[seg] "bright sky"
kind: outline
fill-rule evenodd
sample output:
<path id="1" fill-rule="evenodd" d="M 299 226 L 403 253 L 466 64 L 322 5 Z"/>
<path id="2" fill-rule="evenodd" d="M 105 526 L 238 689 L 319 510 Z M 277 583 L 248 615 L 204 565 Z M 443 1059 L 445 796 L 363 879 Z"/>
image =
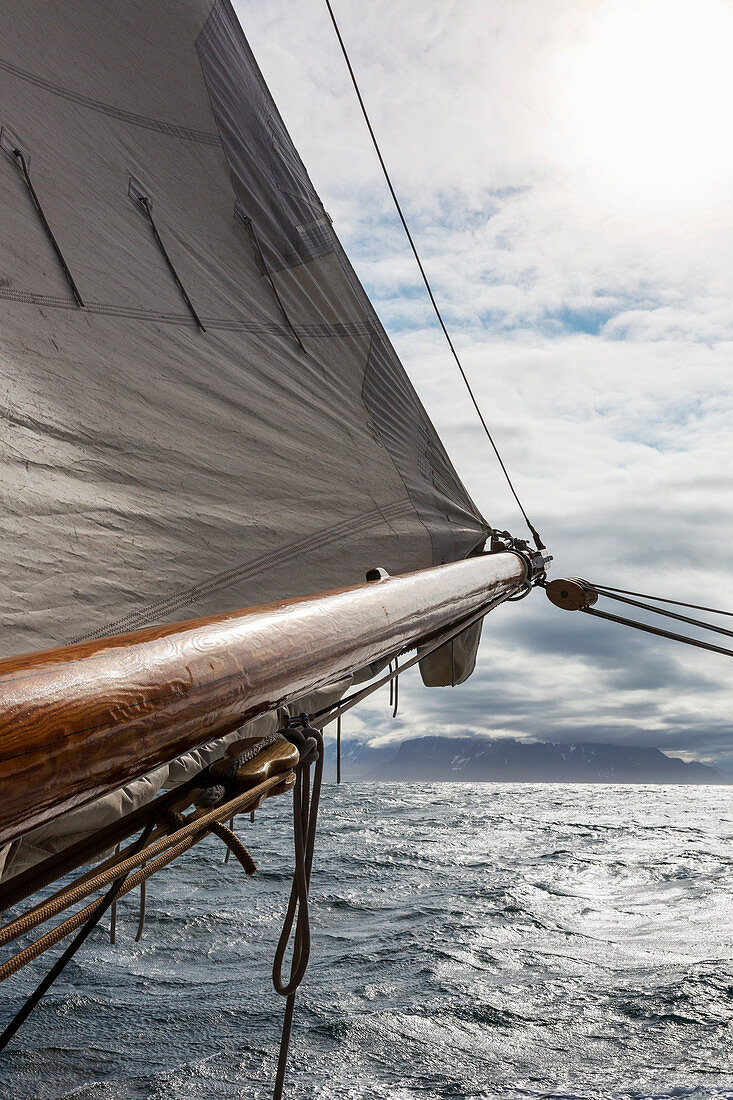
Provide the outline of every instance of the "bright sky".
<path id="1" fill-rule="evenodd" d="M 733 505 L 730 490 L 733 341 L 733 219 L 729 210 L 733 183 L 733 4 L 725 0 L 452 0 L 332 0 L 382 148 L 456 344 L 529 512 L 555 556 L 553 576 L 574 575 L 626 588 L 733 608 L 730 568 Z M 486 623 L 477 673 L 461 688 L 427 691 L 412 676 L 401 685 L 402 717 L 390 720 L 385 695 L 346 721 L 351 733 L 397 739 L 413 733 L 480 733 L 557 741 L 590 740 L 651 744 L 678 756 L 733 765 L 733 661 L 554 609 L 539 592 L 523 603 L 496 610 Z M 236 0 L 237 11 L 271 90 L 345 246 L 469 490 L 490 522 L 522 534 L 521 520 L 496 469 L 436 326 L 377 164 L 322 0 Z"/>

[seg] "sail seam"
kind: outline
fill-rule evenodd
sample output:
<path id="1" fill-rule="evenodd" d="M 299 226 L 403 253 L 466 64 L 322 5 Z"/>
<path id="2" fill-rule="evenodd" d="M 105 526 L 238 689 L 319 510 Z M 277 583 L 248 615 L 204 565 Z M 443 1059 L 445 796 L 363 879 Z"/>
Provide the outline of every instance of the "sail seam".
<path id="1" fill-rule="evenodd" d="M 135 113 L 91 98 L 42 78 L 5 60 L 0 57 L 0 69 L 5 71 L 33 85 L 76 104 L 139 127 L 163 133 L 167 135 L 213 146 L 220 147 L 221 143 L 218 133 L 201 131 L 178 124 Z"/>
<path id="2" fill-rule="evenodd" d="M 85 300 L 85 313 L 98 315 L 178 325 L 190 326 L 190 316 L 180 313 L 172 313 Z M 317 338 L 324 337 L 344 338 L 348 337 L 371 336 L 376 330 L 366 321 L 331 323 L 299 323 L 293 327 L 298 335 Z M 291 334 L 291 329 L 286 325 L 275 322 L 262 322 L 225 318 L 205 318 L 206 328 L 224 331 L 241 331 L 268 334 Z M 77 308 L 69 299 L 30 291 L 19 291 L 0 286 L 0 299 L 26 304 L 73 311 Z"/>
<path id="3" fill-rule="evenodd" d="M 164 617 L 239 581 L 247 579 L 274 566 L 283 564 L 304 553 L 311 553 L 354 532 L 373 526 L 381 521 L 385 523 L 406 514 L 414 514 L 411 502 L 402 500 L 385 507 L 367 512 L 315 534 L 310 534 L 280 549 L 247 561 L 178 592 L 166 598 L 147 604 L 104 626 L 73 639 L 72 644 L 120 633 L 125 633 L 146 625 L 152 621 Z"/>

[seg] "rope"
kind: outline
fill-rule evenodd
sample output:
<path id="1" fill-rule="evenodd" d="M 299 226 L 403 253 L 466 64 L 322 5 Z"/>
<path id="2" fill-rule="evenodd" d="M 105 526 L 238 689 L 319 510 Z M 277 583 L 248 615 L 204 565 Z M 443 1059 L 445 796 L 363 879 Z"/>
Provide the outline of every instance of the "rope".
<path id="1" fill-rule="evenodd" d="M 336 780 L 338 786 L 341 782 L 341 717 L 340 713 L 337 717 L 336 748 Z"/>
<path id="2" fill-rule="evenodd" d="M 92 861 L 95 856 L 127 838 L 145 825 L 153 814 L 159 815 L 161 810 L 180 803 L 188 792 L 198 788 L 201 776 L 197 775 L 182 785 L 99 830 L 95 833 L 52 855 L 38 864 L 15 876 L 0 885 L 0 910 L 6 910 L 81 866 Z"/>
<path id="3" fill-rule="evenodd" d="M 94 901 L 45 934 L 32 944 L 0 965 L 0 983 L 39 956 L 77 928 L 89 917 L 97 912 L 104 903 L 104 899 Z M 132 874 L 115 896 L 119 899 L 196 844 L 196 839 L 188 837 L 155 860 Z"/>
<path id="4" fill-rule="evenodd" d="M 273 983 L 277 993 L 287 998 L 278 1058 L 273 1100 L 281 1100 L 292 1028 L 296 992 L 304 977 L 310 956 L 310 928 L 308 900 L 324 761 L 323 740 L 320 731 L 311 725 L 308 716 L 302 715 L 296 721 L 300 723 L 301 730 L 291 727 L 290 732 L 301 750 L 301 763 L 298 769 L 293 796 L 293 824 L 295 859 L 294 877 L 282 930 L 275 953 L 273 964 Z M 288 981 L 284 982 L 282 972 L 283 960 L 295 922 L 295 932 Z M 310 764 L 315 761 L 312 790 L 310 794 Z"/>
<path id="5" fill-rule="evenodd" d="M 248 850 L 233 830 L 222 823 L 216 823 L 211 830 L 226 846 L 228 855 L 233 853 L 247 875 L 252 876 L 258 868 Z"/>
<path id="6" fill-rule="evenodd" d="M 7 1026 L 0 1036 L 0 1052 L 4 1049 L 31 1013 L 43 996 L 83 944 L 106 911 L 122 892 L 125 884 L 125 874 L 115 880 L 105 897 L 95 904 L 94 911 L 90 913 L 82 929 Z M 140 851 L 145 845 L 154 825 L 151 820 L 142 832 L 135 846 Z M 1 973 L 20 957 L 16 956 L 0 967 L 0 982 L 6 975 Z M 38 944 L 34 944 L 26 951 L 32 951 Z"/>
<path id="7" fill-rule="evenodd" d="M 146 914 L 146 881 L 144 878 L 140 885 L 140 907 L 138 925 L 135 937 L 135 943 L 140 942 L 144 931 Z M 143 868 L 147 865 L 143 864 Z"/>
<path id="8" fill-rule="evenodd" d="M 214 825 L 236 813 L 273 787 L 281 783 L 285 777 L 278 773 L 228 802 L 190 820 L 182 827 L 148 846 L 141 852 L 137 843 L 123 854 L 124 858 L 100 872 L 88 876 L 23 914 L 0 929 L 0 947 L 56 915 L 72 905 L 107 885 L 112 880 L 131 871 L 136 867 L 190 837 L 212 831 Z M 2 967 L 0 967 L 0 981 L 2 981 Z"/>
<path id="9" fill-rule="evenodd" d="M 343 39 L 330 0 L 325 0 L 328 11 L 368 130 L 388 187 L 421 275 L 434 311 L 484 431 L 498 461 L 507 483 L 539 551 L 545 549 L 544 545 L 537 531 L 530 521 L 483 415 L 474 392 L 454 345 L 441 313 L 395 190 L 374 131 Z"/>
<path id="10" fill-rule="evenodd" d="M 164 811 L 171 808 L 183 808 L 190 800 L 191 792 L 200 792 L 202 787 L 210 789 L 209 768 L 205 769 L 181 785 L 114 822 L 19 874 L 0 885 L 0 910 L 4 911 L 81 866 L 92 861 L 95 855 L 126 839 L 139 828 L 144 826 L 154 813 L 159 819 Z M 282 736 L 278 733 L 269 735 L 238 756 L 240 767 L 264 748 Z M 77 881 L 81 881 L 111 864 L 109 860 Z M 219 785 L 220 798 L 226 794 L 226 787 Z"/>
<path id="11" fill-rule="evenodd" d="M 211 774 L 211 767 L 221 768 L 221 761 L 204 769 L 200 774 L 203 790 L 197 799 L 197 805 L 202 806 L 214 806 L 224 799 L 233 795 L 239 770 L 256 757 L 265 748 L 280 741 L 286 740 L 278 729 L 244 750 L 235 757 L 226 762 L 226 766 L 212 781 Z"/>
<path id="12" fill-rule="evenodd" d="M 115 893 L 115 898 L 122 897 L 191 848 L 213 830 L 209 828 L 214 814 L 219 813 L 227 817 L 235 803 L 240 808 L 263 797 L 267 792 L 287 779 L 287 774 L 279 773 L 254 787 L 225 806 L 199 818 L 166 838 L 172 845 L 154 860 L 127 877 L 120 875 L 121 863 L 115 870 L 118 876 L 115 881 L 124 880 L 124 885 Z M 25 966 L 77 928 L 102 905 L 106 908 L 105 899 L 94 901 L 20 952 L 0 965 L 0 982 Z M 151 845 L 141 850 L 139 840 L 136 847 L 143 860 L 150 860 L 151 855 L 160 845 Z M 147 841 L 152 826 L 151 822 L 143 835 Z M 129 868 L 135 856 L 123 862 Z M 18 925 L 24 918 L 19 918 L 13 925 Z M 40 922 L 34 921 L 30 927 Z"/>
<path id="13" fill-rule="evenodd" d="M 0 965 L 0 982 L 12 975 L 81 926 L 81 930 L 0 1036 L 0 1051 L 9 1042 L 109 908 L 116 905 L 117 900 L 140 885 L 141 901 L 136 943 L 142 937 L 145 915 L 145 881 L 212 832 L 221 838 L 250 876 L 257 869 L 251 855 L 233 831 L 220 819 L 233 818 L 239 810 L 252 809 L 274 788 L 295 782 L 299 794 L 294 800 L 294 831 L 296 839 L 296 869 L 286 919 L 272 971 L 277 991 L 288 997 L 278 1069 L 277 1097 L 281 1097 L 292 1021 L 295 992 L 305 972 L 310 952 L 308 896 L 323 766 L 323 742 L 320 732 L 310 727 L 302 715 L 303 731 L 291 729 L 291 738 L 300 746 L 298 774 L 279 772 L 207 813 L 199 810 L 188 822 L 173 806 L 164 811 L 168 822 L 175 827 L 171 835 L 149 844 L 164 799 L 158 799 L 157 816 L 151 816 L 137 841 L 125 852 L 115 854 L 102 872 L 90 874 L 2 928 L 2 943 L 14 939 L 103 886 L 112 883 L 105 897 L 95 900 Z M 281 969 L 296 910 L 298 914 L 289 982 L 282 983 Z M 268 737 L 230 762 L 223 775 L 227 787 L 231 786 L 230 771 L 239 769 L 241 758 L 249 759 L 275 738 Z M 312 797 L 308 800 L 310 765 L 315 760 L 316 765 Z M 204 781 L 211 775 L 208 767 L 197 778 Z"/>
<path id="14" fill-rule="evenodd" d="M 247 875 L 253 875 L 257 869 L 255 862 L 247 849 L 231 828 L 220 822 L 216 822 L 209 827 L 211 832 L 224 842 L 227 850 L 227 858 L 231 853 L 235 855 Z M 172 823 L 180 828 L 185 824 L 185 820 L 180 813 L 169 813 L 168 816 Z M 229 820 L 234 821 L 233 817 Z"/>
<path id="15" fill-rule="evenodd" d="M 59 245 L 46 217 L 30 177 L 28 163 L 22 150 L 18 146 L 12 150 L 15 157 L 37 213 L 48 238 L 53 247 L 76 302 L 79 308 L 84 308 L 84 302 L 77 287 L 74 279 L 62 253 Z"/>
<path id="16" fill-rule="evenodd" d="M 231 850 L 228 845 L 225 852 L 224 861 L 223 861 L 225 865 L 229 863 L 230 858 L 231 854 Z M 233 832 L 234 826 L 234 817 L 231 817 L 229 823 L 229 827 Z"/>
<path id="17" fill-rule="evenodd" d="M 138 200 L 144 211 L 160 251 L 183 298 L 197 326 L 203 334 L 206 330 L 176 270 L 161 238 L 153 218 L 151 205 L 147 196 L 139 195 Z"/>
<path id="18" fill-rule="evenodd" d="M 110 945 L 114 946 L 116 943 L 117 905 L 116 900 L 113 900 L 111 907 L 110 926 Z M 120 845 L 117 844 L 115 855 L 118 855 L 120 851 Z"/>

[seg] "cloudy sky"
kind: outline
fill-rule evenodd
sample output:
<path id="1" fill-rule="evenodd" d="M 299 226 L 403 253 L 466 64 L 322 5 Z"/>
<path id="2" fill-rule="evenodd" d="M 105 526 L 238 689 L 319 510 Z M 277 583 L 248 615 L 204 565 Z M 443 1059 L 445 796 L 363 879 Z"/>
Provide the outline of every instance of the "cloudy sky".
<path id="1" fill-rule="evenodd" d="M 555 557 L 553 576 L 580 575 L 601 583 L 733 609 L 730 573 L 733 509 L 730 480 L 733 391 L 733 219 L 729 208 L 733 177 L 733 4 L 720 0 L 368 0 L 332 0 L 377 134 L 449 328 L 527 508 Z M 403 678 L 401 716 L 391 721 L 385 692 L 344 721 L 348 733 L 385 739 L 433 732 L 651 744 L 681 757 L 733 765 L 733 661 L 555 609 L 537 592 L 521 604 L 499 608 L 486 622 L 477 672 L 462 688 L 427 691 L 410 673 Z M 285 120 L 349 254 L 472 495 L 490 522 L 523 535 L 521 521 L 457 378 L 384 184 L 322 0 L 235 0 L 240 19 Z"/>

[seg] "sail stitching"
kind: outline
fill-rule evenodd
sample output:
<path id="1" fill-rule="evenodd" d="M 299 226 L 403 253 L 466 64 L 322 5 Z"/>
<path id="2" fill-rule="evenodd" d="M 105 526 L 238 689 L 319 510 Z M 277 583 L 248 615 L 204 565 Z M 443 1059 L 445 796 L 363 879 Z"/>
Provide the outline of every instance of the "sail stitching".
<path id="1" fill-rule="evenodd" d="M 385 522 L 413 512 L 412 505 L 405 501 L 400 501 L 381 509 L 376 509 L 343 522 L 314 535 L 309 535 L 280 549 L 250 560 L 173 594 L 169 597 L 143 606 L 102 627 L 73 639 L 72 644 L 133 630 L 181 609 L 232 584 L 289 561 L 305 551 L 313 552 L 353 532 L 372 526 L 381 520 Z"/>
<path id="2" fill-rule="evenodd" d="M 102 113 L 119 120 L 147 129 L 156 131 L 187 140 L 218 147 L 221 142 L 218 134 L 202 131 L 129 111 L 86 96 L 42 78 L 7 61 L 0 57 L 0 69 L 20 78 L 25 81 L 86 108 Z"/>
<path id="3" fill-rule="evenodd" d="M 189 326 L 191 320 L 187 315 L 116 305 L 109 303 L 85 300 L 85 312 L 97 315 Z M 366 321 L 308 324 L 297 324 L 294 328 L 298 334 L 316 338 L 371 336 L 375 329 Z M 260 322 L 226 318 L 206 318 L 206 328 L 224 331 L 241 331 L 268 334 L 285 334 L 291 331 L 288 326 L 274 322 Z M 0 287 L 0 299 L 21 303 L 74 311 L 77 307 L 66 298 L 27 291 L 19 291 L 6 287 Z"/>

